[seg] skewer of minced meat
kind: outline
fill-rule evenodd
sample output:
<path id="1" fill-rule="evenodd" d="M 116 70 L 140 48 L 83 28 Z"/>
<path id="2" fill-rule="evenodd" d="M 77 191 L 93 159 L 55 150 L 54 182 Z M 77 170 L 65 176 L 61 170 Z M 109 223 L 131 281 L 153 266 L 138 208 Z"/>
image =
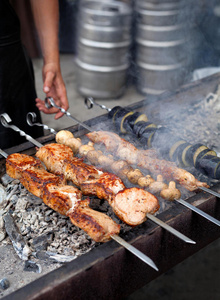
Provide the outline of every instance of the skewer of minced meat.
<path id="1" fill-rule="evenodd" d="M 175 199 L 177 200 L 181 197 L 181 193 L 176 187 L 175 181 L 169 181 L 169 186 L 163 182 L 163 179 L 161 175 L 158 175 L 156 181 L 149 175 L 145 175 L 138 169 L 134 169 L 127 161 L 123 160 L 117 160 L 111 155 L 106 155 L 100 150 L 96 150 L 94 147 L 94 143 L 90 141 L 88 144 L 82 144 L 81 139 L 79 138 L 75 138 L 71 131 L 65 130 L 60 130 L 56 135 L 56 142 L 62 144 L 69 146 L 73 151 L 75 155 L 76 153 L 81 157 L 86 157 L 89 162 L 95 166 L 99 166 L 104 169 L 112 172 L 119 176 L 122 180 L 127 179 L 133 184 L 138 185 L 142 188 L 147 189 L 149 192 L 159 194 L 163 198 L 171 201 Z"/>
<path id="2" fill-rule="evenodd" d="M 73 157 L 73 152 L 70 147 L 60 144 L 53 143 L 43 146 L 36 151 L 36 156 L 42 161 L 50 172 L 60 175 L 64 175 L 67 180 L 71 180 L 75 185 L 79 187 L 84 195 L 94 195 L 101 199 L 107 200 L 116 215 L 124 222 L 131 226 L 139 225 L 145 221 L 147 213 L 155 213 L 159 208 L 159 201 L 154 195 L 140 188 L 127 188 L 119 177 L 111 173 L 102 171 L 102 169 L 84 163 L 82 159 Z"/>
<path id="3" fill-rule="evenodd" d="M 46 171 L 39 160 L 27 155 L 15 153 L 8 156 L 6 160 L 6 171 L 9 176 L 15 179 L 19 179 L 21 183 L 29 192 L 42 199 L 45 204 L 62 215 L 68 216 L 73 224 L 84 230 L 95 242 L 105 242 L 111 239 L 111 236 L 120 232 L 120 226 L 108 216 L 103 213 L 94 210 L 89 207 L 89 199 L 82 200 L 82 192 L 75 187 L 71 186 L 65 184 L 64 176 L 57 176 Z"/>
<path id="4" fill-rule="evenodd" d="M 133 145 L 129 142 L 119 136 L 118 134 L 106 131 L 94 131 L 85 135 L 93 142 L 99 144 L 103 144 L 106 148 L 106 150 L 112 153 L 121 159 L 125 160 L 131 164 L 135 164 L 141 168 L 149 170 L 152 174 L 156 175 L 161 174 L 167 180 L 174 180 L 178 182 L 182 185 L 188 190 L 193 191 L 202 186 L 209 187 L 207 183 L 198 181 L 191 173 L 183 169 L 177 167 L 175 163 L 160 159 L 157 158 L 155 151 L 149 150 L 139 150 Z"/>

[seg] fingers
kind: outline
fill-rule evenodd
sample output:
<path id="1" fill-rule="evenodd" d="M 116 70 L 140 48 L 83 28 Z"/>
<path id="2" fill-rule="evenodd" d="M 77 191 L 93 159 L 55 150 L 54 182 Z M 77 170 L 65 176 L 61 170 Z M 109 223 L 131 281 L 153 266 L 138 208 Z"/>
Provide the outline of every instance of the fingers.
<path id="1" fill-rule="evenodd" d="M 48 108 L 45 106 L 45 102 L 39 98 L 36 98 L 36 105 L 39 110 L 40 111 L 46 114 L 53 114 L 59 112 L 59 109 L 52 107 L 53 108 Z"/>
<path id="2" fill-rule="evenodd" d="M 54 107 L 48 108 L 45 105 L 45 101 L 41 100 L 40 98 L 36 98 L 36 105 L 39 110 L 40 111 L 46 114 L 56 114 L 55 117 L 56 120 L 60 118 L 65 114 L 59 110 L 60 109 Z M 67 111 L 69 107 L 68 102 L 68 101 L 64 103 L 64 105 L 58 101 L 54 100 L 56 104 L 60 107 L 61 107 Z"/>
<path id="3" fill-rule="evenodd" d="M 48 73 L 47 71 L 44 82 L 43 91 L 47 94 L 51 90 L 55 76 L 55 73 L 50 71 Z"/>

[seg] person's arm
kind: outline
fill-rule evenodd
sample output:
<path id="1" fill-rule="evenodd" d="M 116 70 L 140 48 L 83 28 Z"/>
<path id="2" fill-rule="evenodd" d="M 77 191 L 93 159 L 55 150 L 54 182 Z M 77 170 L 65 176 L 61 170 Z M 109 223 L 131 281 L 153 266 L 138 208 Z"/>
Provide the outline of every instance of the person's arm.
<path id="1" fill-rule="evenodd" d="M 58 32 L 59 28 L 59 7 L 58 0 L 31 0 L 31 4 L 35 22 L 41 46 L 43 57 L 44 64 L 42 72 L 43 78 L 43 90 L 46 94 L 47 97 L 53 97 L 57 105 L 60 106 L 66 110 L 69 108 L 65 85 L 62 76 L 60 67 L 59 52 Z M 39 110 L 45 113 L 50 113 L 48 114 L 56 113 L 55 119 L 57 119 L 64 115 L 58 109 L 54 108 L 47 109 L 44 104 L 44 101 L 38 98 L 36 100 L 36 104 Z"/>

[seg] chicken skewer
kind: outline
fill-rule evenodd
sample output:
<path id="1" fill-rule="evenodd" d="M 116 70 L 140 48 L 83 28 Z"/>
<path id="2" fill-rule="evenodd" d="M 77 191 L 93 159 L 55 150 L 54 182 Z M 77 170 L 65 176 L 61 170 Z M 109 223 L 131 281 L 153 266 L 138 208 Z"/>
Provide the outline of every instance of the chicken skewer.
<path id="1" fill-rule="evenodd" d="M 172 175 L 176 170 L 175 179 L 179 179 L 179 182 L 185 186 L 184 180 L 185 181 L 189 190 L 194 190 L 199 186 L 203 184 L 207 186 L 207 183 L 202 183 L 195 179 L 193 175 L 186 171 L 178 168 L 172 163 L 165 161 L 160 161 L 161 166 L 156 158 L 156 164 L 153 156 L 146 156 L 144 151 L 138 149 L 131 144 L 114 133 L 102 131 L 97 132 L 91 132 L 86 135 L 95 143 L 104 144 L 107 149 L 111 152 L 116 152 L 119 157 L 126 160 L 130 163 L 136 163 L 143 168 L 146 164 L 152 171 L 159 170 L 163 175 L 168 173 L 168 176 Z M 174 200 L 189 208 L 219 226 L 220 226 L 220 221 L 219 221 L 202 211 L 196 207 L 181 199 L 177 200 Z M 152 166 L 154 167 L 152 170 Z"/>
<path id="2" fill-rule="evenodd" d="M 54 200 L 54 188 L 56 196 L 56 190 L 57 184 L 61 181 L 58 177 L 45 171 L 34 158 L 26 156 L 25 157 L 27 159 L 26 170 L 25 169 L 24 155 L 14 154 L 8 156 L 5 152 L 0 149 L 0 154 L 6 158 L 8 163 L 8 171 L 9 175 L 21 180 L 22 184 L 37 196 L 41 195 L 45 203 L 60 213 L 69 216 L 72 223 L 77 226 L 85 224 L 85 219 L 87 223 L 87 226 L 83 228 L 96 242 L 105 242 L 111 239 L 113 239 L 144 262 L 146 263 L 157 271 L 158 269 L 154 262 L 146 255 L 125 241 L 118 235 L 120 228 L 120 226 L 114 222 L 111 218 L 102 213 L 94 211 L 88 207 L 88 200 L 83 203 L 80 211 L 70 206 L 73 204 L 72 197 L 75 196 L 76 188 L 70 186 L 60 185 L 59 187 L 64 190 L 61 194 L 58 201 Z M 40 172 L 47 173 L 50 178 L 48 184 L 38 182 L 33 189 L 30 185 L 30 176 L 33 176 L 37 174 L 37 167 Z M 67 208 L 65 211 L 65 205 L 66 200 L 71 200 L 66 204 Z M 18 163 L 18 156 L 20 156 L 20 167 Z M 56 183 L 55 187 L 53 187 L 53 181 L 57 182 Z M 83 216 L 82 213 L 83 209 L 85 210 Z M 89 228 L 88 224 L 93 225 Z M 15 168 L 14 162 L 17 164 Z M 48 192 L 52 189 L 52 193 Z M 88 214 L 88 212 L 92 212 L 92 214 Z M 48 193 L 51 194 L 48 198 Z M 35 164 L 35 170 L 33 167 Z M 60 204 L 60 199 L 62 203 Z M 29 182 L 27 179 L 28 176 Z M 103 227 L 103 223 L 105 223 Z"/>
<path id="3" fill-rule="evenodd" d="M 94 131 L 85 135 L 94 143 L 101 144 L 105 146 L 106 150 L 110 152 L 120 158 L 126 160 L 130 164 L 135 164 L 144 169 L 148 170 L 152 173 L 156 175 L 161 174 L 168 180 L 173 179 L 177 181 L 187 189 L 191 191 L 197 190 L 196 189 L 201 186 L 209 187 L 206 183 L 200 182 L 189 172 L 179 168 L 174 163 L 159 159 L 157 157 L 154 150 L 139 150 L 133 145 L 115 133 L 110 132 L 106 131 Z"/>
<path id="4" fill-rule="evenodd" d="M 154 216 L 150 214 L 147 214 L 147 218 L 151 220 L 166 230 L 170 232 L 179 238 L 188 243 L 190 243 L 194 244 L 195 242 L 184 235 L 167 224 Z M 82 145 L 82 149 L 84 147 L 81 143 L 79 139 L 74 138 L 73 134 L 72 133 L 68 131 L 64 131 L 67 135 L 69 138 L 69 142 L 71 143 L 68 143 L 67 139 L 62 133 L 63 131 L 61 131 L 60 134 L 58 132 L 58 137 L 62 139 L 62 141 L 60 139 L 59 142 L 65 142 L 66 141 L 69 146 L 71 146 L 74 153 L 76 152 L 80 152 L 85 153 L 84 149 L 83 149 L 80 151 L 78 150 L 81 149 L 81 145 Z M 36 120 L 34 113 L 29 113 L 27 116 L 28 124 L 31 124 L 31 126 L 37 125 L 38 126 L 36 123 L 32 123 Z M 49 129 L 49 130 L 54 133 L 54 129 L 50 128 L 46 125 L 48 127 L 45 129 Z"/>
<path id="5" fill-rule="evenodd" d="M 20 181 L 21 183 L 29 192 L 42 199 L 45 204 L 62 215 L 68 216 L 73 224 L 84 230 L 93 239 L 97 242 L 105 242 L 111 239 L 111 235 L 118 234 L 120 230 L 120 226 L 109 217 L 104 214 L 94 210 L 89 207 L 89 199 L 82 200 L 82 192 L 73 186 L 65 185 L 64 177 L 59 177 L 46 171 L 39 160 L 24 154 L 15 153 L 8 156 L 6 160 L 6 171 L 9 176 Z"/>
<path id="6" fill-rule="evenodd" d="M 151 157 L 153 152 L 155 156 L 155 151 L 138 150 L 135 146 L 123 139 L 118 136 L 117 134 L 103 131 L 98 131 L 102 136 L 103 140 L 102 141 L 98 135 L 95 138 L 95 132 L 89 127 L 86 124 L 84 127 L 91 132 L 87 135 L 93 142 L 105 144 L 106 149 L 115 154 L 122 159 L 126 160 L 131 164 L 136 164 L 151 171 L 152 173 L 156 173 L 158 176 L 158 170 L 160 174 L 163 172 L 166 177 L 172 177 L 185 187 L 190 190 L 194 190 L 199 187 L 204 186 L 209 187 L 206 183 L 202 183 L 195 179 L 193 175 L 183 169 L 177 168 L 175 164 L 164 160 L 160 160 L 154 156 L 155 157 Z M 45 103 L 48 105 L 53 106 L 59 109 L 69 117 L 70 117 L 70 113 L 67 112 L 63 109 L 55 104 L 54 99 L 50 97 L 45 99 Z M 81 125 L 85 124 L 80 122 L 79 124 Z M 150 164 L 149 161 L 149 155 L 150 157 Z M 154 160 L 151 159 L 154 158 Z"/>

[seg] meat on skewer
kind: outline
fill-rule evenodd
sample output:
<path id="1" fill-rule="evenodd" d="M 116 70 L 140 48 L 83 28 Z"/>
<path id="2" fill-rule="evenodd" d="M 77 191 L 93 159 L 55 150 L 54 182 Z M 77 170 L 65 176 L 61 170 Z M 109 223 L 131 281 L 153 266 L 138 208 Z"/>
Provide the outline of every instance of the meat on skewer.
<path id="1" fill-rule="evenodd" d="M 157 175 L 162 174 L 164 178 L 168 180 L 172 179 L 177 181 L 187 189 L 193 191 L 202 186 L 205 187 L 209 187 L 205 182 L 201 182 L 196 179 L 192 174 L 185 170 L 177 167 L 175 163 L 163 160 L 157 158 L 154 151 L 150 150 L 139 150 L 133 145 L 127 141 L 123 139 L 116 134 L 111 132 L 103 131 L 97 131 L 86 134 L 87 136 L 92 142 L 100 144 L 104 144 L 107 150 L 119 157 L 129 162 L 129 163 L 138 165 L 139 167 L 148 169 L 151 173 Z"/>
<path id="2" fill-rule="evenodd" d="M 57 176 L 46 171 L 39 160 L 27 155 L 15 153 L 8 156 L 6 160 L 6 168 L 7 174 L 13 178 L 18 179 L 27 190 L 36 196 L 42 198 L 45 204 L 61 214 L 69 217 L 72 223 L 82 229 L 96 242 L 105 242 L 111 239 L 111 235 L 118 234 L 120 230 L 120 226 L 116 223 L 108 216 L 100 212 L 94 210 L 89 207 L 89 199 L 82 200 L 82 193 L 76 187 L 65 185 L 65 181 L 62 176 Z"/>
<path id="3" fill-rule="evenodd" d="M 61 144 L 54 144 L 56 143 L 46 145 L 38 149 L 36 156 L 45 164 L 49 171 L 53 172 L 56 174 L 63 174 L 67 180 L 71 180 L 75 185 L 79 186 L 83 194 L 88 195 L 95 195 L 101 199 L 107 200 L 113 209 L 114 213 L 124 222 L 132 226 L 139 225 L 145 221 L 147 213 L 155 213 L 159 208 L 159 201 L 154 195 L 142 189 L 136 188 L 126 188 L 121 179 L 112 173 L 104 172 L 100 169 L 82 162 L 82 159 L 74 158 L 69 160 L 69 155 L 72 151 L 69 147 Z"/>
<path id="4" fill-rule="evenodd" d="M 60 130 L 56 135 L 56 140 L 57 142 L 68 146 L 72 149 L 74 153 L 78 153 L 82 157 L 86 157 L 92 164 L 100 166 L 103 168 L 111 171 L 121 178 L 123 180 L 127 178 L 131 183 L 138 185 L 143 188 L 148 188 L 151 193 L 155 193 L 159 194 L 167 200 L 179 199 L 181 195 L 180 191 L 176 189 L 170 188 L 164 183 L 160 180 L 155 181 L 150 175 L 145 176 L 139 169 L 133 169 L 127 161 L 123 160 L 114 160 L 113 155 L 104 155 L 102 151 L 94 149 L 94 143 L 90 142 L 87 144 L 83 145 L 80 139 L 75 137 L 70 131 L 66 130 Z M 168 188 L 170 190 L 165 192 L 167 193 L 162 193 L 163 190 Z M 157 178 L 161 177 L 161 175 L 158 175 Z"/>

